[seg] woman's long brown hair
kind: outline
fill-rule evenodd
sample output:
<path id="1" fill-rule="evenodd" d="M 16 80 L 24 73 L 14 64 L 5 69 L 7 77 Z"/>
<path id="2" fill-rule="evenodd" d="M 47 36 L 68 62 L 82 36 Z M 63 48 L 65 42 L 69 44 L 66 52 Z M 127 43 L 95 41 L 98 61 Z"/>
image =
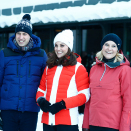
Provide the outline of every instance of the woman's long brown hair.
<path id="1" fill-rule="evenodd" d="M 47 54 L 48 56 L 47 64 L 48 68 L 51 68 L 55 66 L 62 65 L 63 66 L 67 66 L 71 65 L 72 66 L 76 64 L 77 62 L 75 54 L 72 52 L 71 51 L 68 47 L 68 52 L 65 54 L 66 55 L 60 58 L 58 58 L 55 52 L 56 51 L 50 52 Z"/>

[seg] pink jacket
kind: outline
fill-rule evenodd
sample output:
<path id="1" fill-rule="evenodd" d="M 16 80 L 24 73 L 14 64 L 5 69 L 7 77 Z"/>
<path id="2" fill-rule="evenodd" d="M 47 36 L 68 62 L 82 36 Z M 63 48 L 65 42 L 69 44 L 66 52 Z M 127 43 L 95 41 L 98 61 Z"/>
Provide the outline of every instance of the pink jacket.
<path id="1" fill-rule="evenodd" d="M 96 58 L 96 65 L 93 66 L 91 70 L 89 79 L 90 81 L 89 88 L 90 86 L 91 96 L 90 101 L 85 104 L 84 118 L 83 123 L 83 128 L 88 128 L 89 130 L 89 125 L 104 127 L 113 128 L 113 129 L 117 129 L 120 131 L 130 131 L 131 127 L 131 77 L 131 70 L 129 65 L 130 65 L 129 61 L 125 58 L 125 62 L 121 63 L 120 64 L 120 65 L 115 67 L 111 67 L 109 63 L 109 65 L 100 61 Z"/>

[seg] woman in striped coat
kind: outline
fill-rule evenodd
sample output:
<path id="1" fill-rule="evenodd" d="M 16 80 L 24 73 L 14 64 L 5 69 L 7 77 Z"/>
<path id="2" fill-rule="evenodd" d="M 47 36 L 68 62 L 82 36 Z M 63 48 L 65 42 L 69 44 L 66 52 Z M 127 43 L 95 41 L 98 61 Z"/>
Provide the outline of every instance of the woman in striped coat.
<path id="1" fill-rule="evenodd" d="M 43 112 L 42 118 L 43 128 L 44 131 L 78 131 L 78 106 L 82 105 L 89 100 L 90 94 L 88 86 L 89 86 L 88 81 L 88 74 L 86 71 L 85 67 L 81 64 L 81 60 L 80 56 L 71 52 L 73 47 L 73 32 L 70 30 L 65 30 L 57 34 L 54 40 L 54 50 L 53 52 L 48 54 L 48 57 L 47 66 L 44 72 L 37 92 L 36 99 L 37 102 Z"/>

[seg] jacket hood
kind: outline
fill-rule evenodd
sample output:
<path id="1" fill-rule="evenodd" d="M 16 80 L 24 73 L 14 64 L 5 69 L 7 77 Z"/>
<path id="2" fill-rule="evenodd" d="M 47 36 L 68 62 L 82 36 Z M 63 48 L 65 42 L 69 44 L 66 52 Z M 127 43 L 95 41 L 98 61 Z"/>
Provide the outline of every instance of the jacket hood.
<path id="1" fill-rule="evenodd" d="M 114 68 L 119 66 L 126 65 L 130 66 L 130 63 L 124 55 L 124 58 L 122 62 L 114 62 L 116 63 L 110 62 L 106 62 L 106 63 L 110 68 Z M 105 63 L 99 60 L 98 59 L 96 56 L 96 64 L 103 64 Z M 120 50 L 119 53 L 122 54 L 123 54 L 122 50 Z"/>
<path id="2" fill-rule="evenodd" d="M 35 50 L 35 49 L 38 50 L 39 49 L 41 45 L 41 41 L 40 38 L 32 34 L 32 36 L 31 36 L 33 40 L 33 45 L 32 49 Z M 13 41 L 15 37 L 15 35 L 11 36 L 9 39 L 9 43 L 8 41 L 7 47 L 11 48 L 13 50 L 17 50 L 17 52 L 19 52 L 18 48 L 16 46 L 13 42 Z"/>
<path id="3" fill-rule="evenodd" d="M 81 63 L 81 59 L 82 60 L 80 56 L 81 55 L 79 55 L 76 53 L 74 53 L 77 59 L 78 60 L 76 61 Z"/>

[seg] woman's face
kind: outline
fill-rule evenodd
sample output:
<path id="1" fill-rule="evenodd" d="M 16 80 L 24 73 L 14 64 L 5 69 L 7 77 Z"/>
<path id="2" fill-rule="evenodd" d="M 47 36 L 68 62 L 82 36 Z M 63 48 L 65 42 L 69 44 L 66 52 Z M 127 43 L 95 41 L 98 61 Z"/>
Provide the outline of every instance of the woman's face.
<path id="1" fill-rule="evenodd" d="M 108 41 L 106 42 L 105 42 L 102 49 L 102 53 L 103 55 L 106 59 L 110 59 L 116 56 L 118 49 L 116 44 L 114 44 L 116 43 L 112 41 Z"/>
<path id="2" fill-rule="evenodd" d="M 68 51 L 68 46 L 65 44 L 59 41 L 55 43 L 55 45 L 54 49 L 57 56 L 59 58 L 63 57 Z"/>

